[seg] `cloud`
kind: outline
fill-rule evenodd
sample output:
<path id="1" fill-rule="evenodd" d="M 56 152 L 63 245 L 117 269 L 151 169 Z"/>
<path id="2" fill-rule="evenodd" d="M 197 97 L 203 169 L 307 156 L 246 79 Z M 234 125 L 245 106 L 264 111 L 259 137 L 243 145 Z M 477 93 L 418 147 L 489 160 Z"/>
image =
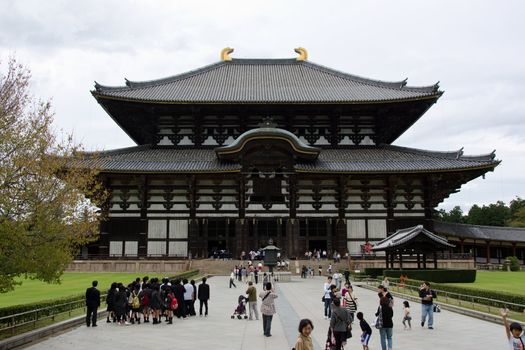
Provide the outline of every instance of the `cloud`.
<path id="1" fill-rule="evenodd" d="M 53 99 L 57 127 L 70 131 L 90 149 L 108 149 L 133 145 L 131 141 L 104 112 L 89 93 L 95 80 L 108 85 L 122 85 L 125 77 L 132 80 L 148 80 L 176 74 L 217 61 L 221 47 L 235 47 L 234 57 L 295 57 L 294 46 L 307 47 L 311 61 L 352 73 L 384 80 L 399 80 L 408 77 L 409 85 L 430 85 L 439 80 L 446 94 L 410 130 L 395 142 L 399 145 L 439 150 L 459 149 L 464 146 L 466 154 L 488 153 L 495 149 L 503 163 L 484 180 L 476 179 L 445 201 L 443 207 L 493 202 L 499 199 L 510 200 L 516 195 L 524 195 L 525 133 L 523 88 L 525 79 L 525 48 L 522 44 L 524 3 L 518 0 L 505 2 L 505 6 L 492 1 L 442 1 L 430 3 L 419 1 L 336 1 L 321 3 L 317 1 L 131 1 L 103 0 L 79 2 L 63 1 L 3 1 L 0 13 L 0 53 L 15 52 L 32 70 L 35 95 Z"/>

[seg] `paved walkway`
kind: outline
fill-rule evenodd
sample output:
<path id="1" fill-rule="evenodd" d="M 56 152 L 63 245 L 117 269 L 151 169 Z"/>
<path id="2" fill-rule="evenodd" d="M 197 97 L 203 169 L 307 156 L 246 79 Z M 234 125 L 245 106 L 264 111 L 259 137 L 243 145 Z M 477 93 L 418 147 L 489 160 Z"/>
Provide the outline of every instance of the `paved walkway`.
<path id="1" fill-rule="evenodd" d="M 324 279 L 317 277 L 307 280 L 296 278 L 290 283 L 282 283 L 277 286 L 277 293 L 281 296 L 277 300 L 278 316 L 274 317 L 272 328 L 273 337 L 267 338 L 262 335 L 262 321 L 231 320 L 230 316 L 236 305 L 237 297 L 245 291 L 245 285 L 237 284 L 237 289 L 228 289 L 228 277 L 215 277 L 208 280 L 211 286 L 210 316 L 206 318 L 197 316 L 188 320 L 175 320 L 173 325 L 162 324 L 157 326 L 149 324 L 118 326 L 100 321 L 97 328 L 78 327 L 69 332 L 48 339 L 30 347 L 30 349 L 89 350 L 95 349 L 110 350 L 136 347 L 190 349 L 275 349 L 291 349 L 297 336 L 297 326 L 300 318 L 310 318 L 314 324 L 313 338 L 316 349 L 324 349 L 327 329 L 329 321 L 323 319 L 321 298 Z M 401 300 L 397 299 L 394 308 L 394 349 L 410 350 L 429 349 L 465 350 L 476 349 L 506 349 L 504 330 L 502 326 L 445 311 L 435 315 L 435 330 L 422 329 L 419 325 L 420 311 L 419 303 L 412 305 L 413 323 L 413 331 L 404 331 L 401 323 L 402 313 Z M 371 322 L 378 302 L 376 293 L 357 287 L 354 292 L 358 298 L 360 312 L 364 312 L 366 319 Z M 359 340 L 360 332 L 356 324 L 353 338 L 350 339 L 346 349 L 362 349 Z M 378 332 L 374 330 L 370 345 L 370 349 L 380 349 Z"/>

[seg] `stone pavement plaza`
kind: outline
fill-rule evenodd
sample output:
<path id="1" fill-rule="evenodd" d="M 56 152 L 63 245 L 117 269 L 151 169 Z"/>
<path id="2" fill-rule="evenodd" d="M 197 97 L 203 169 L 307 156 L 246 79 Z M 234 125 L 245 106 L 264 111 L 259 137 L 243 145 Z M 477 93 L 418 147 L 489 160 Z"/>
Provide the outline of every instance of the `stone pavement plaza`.
<path id="1" fill-rule="evenodd" d="M 267 338 L 262 335 L 262 321 L 232 320 L 230 317 L 236 305 L 238 296 L 245 292 L 247 285 L 237 282 L 237 288 L 228 289 L 228 277 L 214 277 L 209 279 L 211 287 L 210 316 L 206 318 L 197 316 L 186 320 L 175 320 L 173 325 L 162 324 L 157 326 L 151 324 L 120 326 L 100 320 L 98 328 L 89 328 L 82 326 L 29 347 L 29 349 L 91 350 L 148 348 L 157 349 L 291 349 L 296 341 L 299 318 L 310 318 L 314 324 L 313 338 L 315 349 L 324 349 L 329 321 L 323 319 L 323 306 L 321 301 L 324 278 L 320 277 L 305 280 L 294 276 L 293 282 L 278 284 L 276 288 L 279 297 L 276 301 L 277 314 L 274 318 L 272 326 L 272 337 Z M 474 350 L 491 350 L 507 348 L 503 326 L 446 311 L 435 315 L 435 330 L 430 330 L 420 328 L 420 304 L 412 303 L 413 331 L 404 331 L 401 323 L 402 315 L 402 300 L 396 299 L 394 310 L 394 349 L 411 350 L 421 349 Z M 377 293 L 356 286 L 355 291 L 359 304 L 359 310 L 364 312 L 366 321 L 371 322 L 378 303 Z M 354 324 L 354 334 L 345 349 L 362 349 L 359 340 L 360 330 L 358 324 Z M 380 349 L 379 334 L 374 328 L 369 349 Z M 262 287 L 259 283 L 258 294 Z"/>

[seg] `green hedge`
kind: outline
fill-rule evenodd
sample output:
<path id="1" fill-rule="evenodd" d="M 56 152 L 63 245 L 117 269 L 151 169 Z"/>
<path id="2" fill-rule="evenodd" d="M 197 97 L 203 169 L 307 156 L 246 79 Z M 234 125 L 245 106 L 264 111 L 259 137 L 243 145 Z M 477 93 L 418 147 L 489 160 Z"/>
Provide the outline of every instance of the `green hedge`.
<path id="1" fill-rule="evenodd" d="M 57 306 L 51 309 L 39 311 L 39 317 L 46 316 L 51 316 L 51 315 L 69 311 L 71 309 L 77 309 L 85 306 L 85 294 L 79 294 L 50 300 L 45 300 L 33 303 L 12 306 L 0 308 L 0 317 L 10 316 L 12 315 L 44 308 Z M 199 270 L 195 269 L 176 274 L 169 278 L 189 278 L 197 276 L 199 274 Z M 17 317 L 15 323 L 20 323 L 33 320 L 34 316 L 33 314 L 29 314 L 22 317 Z M 0 321 L 0 329 L 2 324 L 11 323 L 11 320 Z M 57 305 L 69 303 L 72 302 L 75 304 L 59 306 Z M 105 302 L 105 296 L 102 296 L 101 303 Z"/>
<path id="2" fill-rule="evenodd" d="M 521 295 L 482 289 L 465 287 L 439 283 L 431 283 L 431 288 L 438 291 L 438 300 L 440 295 L 439 291 L 461 294 L 452 296 L 455 299 L 467 301 L 472 301 L 478 304 L 487 305 L 499 308 L 506 307 L 513 311 L 522 312 L 525 308 L 525 295 Z M 423 280 L 418 280 L 408 279 L 404 284 L 418 287 L 422 284 Z M 500 301 L 501 303 L 483 299 L 480 298 L 486 298 Z M 520 306 L 516 306 L 505 304 L 507 303 L 520 304 Z M 399 283 L 399 279 L 392 278 L 392 281 Z"/>
<path id="3" fill-rule="evenodd" d="M 383 274 L 384 268 L 364 268 L 364 274 L 369 276 L 373 278 L 384 275 Z"/>
<path id="4" fill-rule="evenodd" d="M 420 280 L 441 283 L 471 283 L 475 282 L 476 276 L 476 269 L 468 270 L 459 270 L 453 269 L 447 270 L 443 269 L 409 270 L 384 270 L 383 275 L 387 277 L 398 278 L 402 275 L 406 275 L 410 279 Z"/>

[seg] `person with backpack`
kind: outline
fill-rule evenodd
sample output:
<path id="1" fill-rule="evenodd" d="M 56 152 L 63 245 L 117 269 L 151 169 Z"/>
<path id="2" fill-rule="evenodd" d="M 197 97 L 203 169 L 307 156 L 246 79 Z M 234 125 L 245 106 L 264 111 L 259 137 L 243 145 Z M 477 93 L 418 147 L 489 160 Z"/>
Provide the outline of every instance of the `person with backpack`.
<path id="1" fill-rule="evenodd" d="M 142 309 L 142 311 L 144 318 L 144 323 L 149 323 L 150 309 L 150 303 L 152 292 L 151 286 L 148 282 L 144 282 L 142 286 L 142 290 L 139 295 L 140 300 Z"/>
<path id="2" fill-rule="evenodd" d="M 382 350 L 392 350 L 393 323 L 393 310 L 390 305 L 392 300 L 385 296 L 380 299 L 380 304 L 376 313 L 377 319 L 376 317 L 375 327 L 379 329 Z"/>
<path id="3" fill-rule="evenodd" d="M 135 322 L 140 325 L 140 321 L 141 303 L 139 298 L 140 288 L 140 284 L 138 283 L 137 282 L 131 292 L 130 299 L 131 297 L 131 323 L 135 325 Z"/>
<path id="4" fill-rule="evenodd" d="M 341 307 L 341 302 L 340 298 L 335 297 L 332 301 L 333 308 L 330 320 L 330 329 L 332 330 L 333 336 L 335 339 L 335 350 L 341 350 L 343 345 L 349 337 L 349 333 L 351 330 L 351 322 L 350 315 L 345 308 Z"/>
<path id="5" fill-rule="evenodd" d="M 177 309 L 178 307 L 178 303 L 177 301 L 170 285 L 168 285 L 164 290 L 165 296 L 164 300 L 165 304 L 165 309 L 167 321 L 168 324 L 173 324 L 173 311 Z"/>

